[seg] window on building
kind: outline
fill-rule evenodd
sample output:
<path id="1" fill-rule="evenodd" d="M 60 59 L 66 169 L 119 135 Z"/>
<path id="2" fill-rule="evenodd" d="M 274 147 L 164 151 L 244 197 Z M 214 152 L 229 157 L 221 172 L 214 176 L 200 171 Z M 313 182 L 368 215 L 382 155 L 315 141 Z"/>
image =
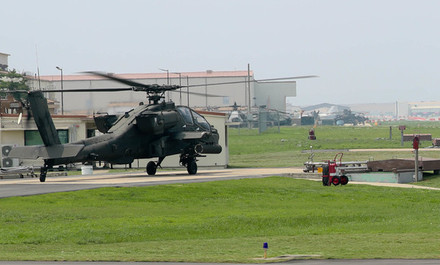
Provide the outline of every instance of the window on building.
<path id="1" fill-rule="evenodd" d="M 96 136 L 95 131 L 95 129 L 87 129 L 87 138 L 90 138 Z"/>
<path id="2" fill-rule="evenodd" d="M 35 145 L 43 145 L 43 142 L 41 137 L 38 131 L 36 130 L 26 130 L 24 136 L 25 134 L 25 144 L 26 146 Z M 57 130 L 58 134 L 61 144 L 64 144 L 69 142 L 69 137 L 68 130 Z"/>

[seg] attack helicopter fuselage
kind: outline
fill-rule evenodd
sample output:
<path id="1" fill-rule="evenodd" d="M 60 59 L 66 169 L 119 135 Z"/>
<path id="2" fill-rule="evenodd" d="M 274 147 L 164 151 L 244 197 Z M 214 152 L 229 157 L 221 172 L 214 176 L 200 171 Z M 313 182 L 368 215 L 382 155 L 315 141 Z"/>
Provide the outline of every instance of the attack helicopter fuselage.
<path id="1" fill-rule="evenodd" d="M 146 170 L 149 175 L 155 175 L 156 171 L 166 156 L 180 154 L 180 164 L 186 168 L 189 174 L 197 174 L 197 158 L 202 157 L 206 154 L 221 154 L 222 148 L 218 143 L 220 134 L 199 114 L 186 106 L 177 106 L 172 102 L 155 103 L 148 105 L 141 104 L 136 108 L 127 112 L 116 119 L 116 116 L 103 117 L 94 117 L 98 128 L 104 134 L 68 144 L 61 144 L 52 119 L 49 112 L 46 99 L 40 91 L 33 91 L 28 93 L 28 98 L 34 119 L 44 144 L 40 146 L 34 146 L 14 147 L 8 156 L 24 159 L 35 159 L 42 158 L 45 165 L 41 168 L 40 181 L 45 182 L 47 171 L 57 165 L 76 163 L 91 163 L 95 161 L 101 161 L 113 164 L 130 164 L 136 159 L 150 158 L 157 157 L 157 162 L 150 161 L 147 165 Z"/>
<path id="2" fill-rule="evenodd" d="M 114 164 L 130 164 L 136 159 L 159 157 L 165 157 L 171 155 L 186 153 L 192 154 L 203 153 L 212 153 L 216 154 L 221 152 L 221 147 L 218 143 L 219 137 L 218 132 L 199 114 L 189 108 L 182 106 L 175 107 L 173 102 L 166 103 L 164 102 L 157 105 L 141 105 L 134 109 L 122 115 L 118 119 L 105 134 L 86 139 L 72 143 L 72 145 L 83 145 L 84 147 L 75 157 L 54 159 L 48 162 L 54 165 L 79 162 L 104 161 Z"/>

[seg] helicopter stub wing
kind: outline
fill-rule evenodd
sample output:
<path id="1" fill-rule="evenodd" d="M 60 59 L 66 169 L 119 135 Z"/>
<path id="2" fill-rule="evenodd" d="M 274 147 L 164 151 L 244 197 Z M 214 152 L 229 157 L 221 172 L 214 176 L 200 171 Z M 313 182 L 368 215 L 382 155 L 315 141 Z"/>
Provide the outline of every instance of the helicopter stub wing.
<path id="1" fill-rule="evenodd" d="M 38 159 L 36 158 L 51 159 L 64 158 L 75 157 L 84 147 L 84 145 L 78 144 L 63 144 L 65 145 L 59 144 L 61 145 L 43 146 L 35 146 L 13 147 L 8 156 L 8 157 L 26 159 Z"/>

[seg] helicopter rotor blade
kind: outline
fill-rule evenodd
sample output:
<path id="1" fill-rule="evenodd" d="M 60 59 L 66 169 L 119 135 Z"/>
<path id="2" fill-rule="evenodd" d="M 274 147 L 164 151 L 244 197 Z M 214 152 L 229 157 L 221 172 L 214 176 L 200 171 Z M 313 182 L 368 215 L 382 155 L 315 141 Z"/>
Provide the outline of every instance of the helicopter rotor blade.
<path id="1" fill-rule="evenodd" d="M 289 77 L 275 78 L 263 79 L 253 81 L 255 82 L 265 82 L 274 81 L 291 80 L 299 79 L 314 78 L 318 77 L 320 76 L 312 75 L 307 75 L 305 76 L 301 76 Z"/>
<path id="2" fill-rule="evenodd" d="M 107 74 L 102 72 L 93 71 L 83 72 L 85 73 L 100 76 L 111 80 L 131 86 L 133 91 L 142 91 L 156 93 L 161 93 L 167 91 L 172 91 L 181 88 L 181 86 L 175 85 L 167 85 L 149 84 L 145 84 L 126 79 L 120 78 L 115 76 L 111 74 Z M 122 91 L 124 90 L 119 90 Z"/>
<path id="3" fill-rule="evenodd" d="M 105 88 L 87 89 L 66 89 L 60 90 L 62 89 L 46 90 L 40 90 L 38 91 L 45 92 L 111 92 L 130 91 L 135 91 L 133 87 L 128 87 L 124 88 Z"/>
<path id="4" fill-rule="evenodd" d="M 207 97 L 225 97 L 220 95 L 209 94 L 194 92 L 188 91 L 190 92 L 185 91 L 181 91 L 181 93 L 192 95 Z M 180 91 L 174 90 L 170 92 L 180 93 Z"/>
<path id="5" fill-rule="evenodd" d="M 130 91 L 137 91 L 132 88 L 128 88 L 115 88 L 87 89 L 67 89 L 59 90 L 61 89 L 49 90 L 39 90 L 42 92 L 67 92 L 65 93 L 74 92 L 111 92 Z M 193 92 L 181 91 L 183 93 L 186 94 L 196 95 L 200 96 L 217 97 L 222 97 L 224 96 L 209 94 Z M 180 91 L 172 90 L 170 91 L 172 92 L 179 93 Z"/>
<path id="6" fill-rule="evenodd" d="M 128 85 L 132 87 L 148 87 L 151 85 L 148 85 L 140 83 L 126 79 L 119 78 L 111 74 L 103 73 L 105 72 L 93 71 L 86 71 L 82 73 L 85 73 L 103 77 L 114 81 Z"/>
<path id="7" fill-rule="evenodd" d="M 195 87 L 212 86 L 219 85 L 238 84 L 242 83 L 253 82 L 261 82 L 280 81 L 286 81 L 298 79 L 313 78 L 318 77 L 320 76 L 312 75 L 308 75 L 306 76 L 287 77 L 277 78 L 264 79 L 256 80 L 249 80 L 226 82 L 216 83 L 202 84 L 198 84 L 186 86 L 181 86 L 184 87 L 190 87 L 188 88 Z"/>
<path id="8" fill-rule="evenodd" d="M 108 92 L 131 91 L 144 91 L 148 93 L 162 93 L 166 91 L 178 92 L 182 92 L 182 93 L 208 97 L 223 97 L 223 96 L 204 93 L 184 91 L 178 91 L 176 90 L 182 88 L 186 88 L 221 85 L 236 84 L 251 82 L 257 82 L 284 81 L 299 79 L 319 77 L 314 75 L 300 76 L 289 77 L 275 78 L 255 80 L 250 80 L 227 82 L 204 84 L 199 84 L 183 86 L 177 85 L 166 85 L 148 84 L 144 84 L 133 81 L 126 79 L 119 78 L 111 74 L 95 71 L 86 71 L 85 73 L 102 77 L 127 85 L 131 87 L 115 88 L 108 88 L 86 89 L 71 89 L 39 90 L 42 92 Z M 26 91 L 16 91 L 19 92 L 28 92 Z"/>
<path id="9" fill-rule="evenodd" d="M 27 93 L 30 91 L 26 90 L 13 90 L 1 89 L 0 92 L 1 93 L 13 94 L 16 93 Z"/>

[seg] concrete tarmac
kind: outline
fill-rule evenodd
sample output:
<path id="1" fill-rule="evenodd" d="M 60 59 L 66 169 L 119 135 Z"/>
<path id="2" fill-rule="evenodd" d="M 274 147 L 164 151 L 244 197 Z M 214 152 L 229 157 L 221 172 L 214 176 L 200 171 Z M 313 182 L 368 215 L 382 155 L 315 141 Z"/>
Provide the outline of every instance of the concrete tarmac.
<path id="1" fill-rule="evenodd" d="M 99 173 L 91 175 L 62 176 L 48 177 L 44 183 L 41 183 L 38 178 L 0 179 L 0 198 L 19 196 L 26 196 L 50 193 L 92 189 L 104 187 L 123 187 L 148 186 L 168 184 L 190 183 L 249 178 L 259 178 L 276 175 L 281 176 L 288 176 L 296 178 L 310 178 L 320 181 L 320 174 L 304 173 L 301 168 L 296 168 L 290 167 L 288 168 L 245 168 L 225 169 L 201 170 L 195 175 L 190 175 L 185 171 L 160 171 L 154 176 L 149 176 L 144 172 L 108 173 Z M 439 188 L 426 187 L 408 184 L 387 183 L 365 182 L 349 182 L 350 185 L 357 184 L 392 187 L 440 190 Z"/>
<path id="2" fill-rule="evenodd" d="M 228 169 L 206 170 L 199 170 L 196 175 L 190 175 L 185 171 L 160 171 L 154 176 L 149 176 L 144 172 L 110 173 L 106 173 L 89 175 L 67 176 L 47 177 L 46 182 L 41 183 L 38 178 L 8 179 L 4 179 L 0 180 L 0 197 L 26 196 L 49 193 L 92 189 L 104 187 L 120 187 L 147 186 L 178 183 L 187 183 L 202 182 L 224 180 L 248 178 L 256 178 L 277 175 L 282 175 L 301 174 L 303 169 L 297 168 L 248 168 L 244 169 Z"/>
<path id="3" fill-rule="evenodd" d="M 362 265 L 431 265 L 440 265 L 440 260 L 406 260 L 396 259 L 392 260 L 382 259 L 374 259 L 372 260 L 292 260 L 283 262 L 280 264 L 290 264 L 313 265 L 347 265 L 351 264 Z M 226 263 L 217 264 L 215 263 L 193 263 L 171 262 L 43 262 L 21 261 L 0 261 L 0 265 L 242 265 L 244 264 Z M 257 264 L 247 264 L 250 265 L 259 265 Z M 265 263 L 259 263 L 260 265 Z"/>

